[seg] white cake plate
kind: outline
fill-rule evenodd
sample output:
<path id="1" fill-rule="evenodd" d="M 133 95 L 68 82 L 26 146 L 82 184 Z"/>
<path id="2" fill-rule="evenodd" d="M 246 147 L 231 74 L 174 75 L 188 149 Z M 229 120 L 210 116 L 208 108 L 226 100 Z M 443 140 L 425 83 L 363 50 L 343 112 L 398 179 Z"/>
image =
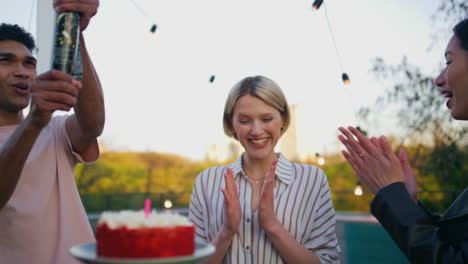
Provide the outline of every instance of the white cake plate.
<path id="1" fill-rule="evenodd" d="M 193 255 L 173 257 L 161 258 L 139 259 L 119 258 L 115 258 L 97 257 L 96 252 L 96 242 L 76 245 L 72 247 L 69 251 L 72 256 L 81 261 L 85 263 L 96 264 L 167 264 L 175 264 L 198 263 L 207 258 L 215 252 L 215 248 L 212 244 L 208 244 L 202 241 L 196 240 L 196 246 L 195 251 Z"/>

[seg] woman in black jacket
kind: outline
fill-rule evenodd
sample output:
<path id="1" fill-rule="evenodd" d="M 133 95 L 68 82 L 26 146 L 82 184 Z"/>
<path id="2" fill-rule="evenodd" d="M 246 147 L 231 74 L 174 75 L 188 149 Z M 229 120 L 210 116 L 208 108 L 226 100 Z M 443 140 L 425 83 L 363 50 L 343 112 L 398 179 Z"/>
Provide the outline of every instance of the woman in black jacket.
<path id="1" fill-rule="evenodd" d="M 442 217 L 433 214 L 428 211 L 418 202 L 417 197 L 416 179 L 407 158 L 405 150 L 401 151 L 398 158 L 393 152 L 387 140 L 384 136 L 368 139 L 353 127 L 339 129 L 343 134 L 338 137 L 346 148 L 342 153 L 366 186 L 376 195 L 371 205 L 371 212 L 375 216 L 412 263 L 468 263 L 468 188 L 459 196 Z M 448 99 L 447 104 L 453 118 L 459 120 L 468 120 L 468 17 L 457 24 L 453 30 L 454 34 L 450 40 L 445 51 L 446 67 L 435 80 L 435 84 L 441 88 L 441 94 Z"/>

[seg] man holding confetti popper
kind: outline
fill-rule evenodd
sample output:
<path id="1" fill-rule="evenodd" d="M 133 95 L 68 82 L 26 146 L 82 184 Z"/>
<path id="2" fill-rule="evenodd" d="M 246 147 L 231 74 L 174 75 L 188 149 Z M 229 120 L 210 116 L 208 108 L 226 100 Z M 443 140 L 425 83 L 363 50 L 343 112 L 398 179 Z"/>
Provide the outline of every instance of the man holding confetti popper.
<path id="1" fill-rule="evenodd" d="M 97 138 L 102 132 L 105 120 L 103 95 L 100 82 L 85 47 L 83 32 L 97 11 L 99 4 L 99 0 L 57 0 L 52 4 L 57 13 L 72 11 L 80 13 L 80 28 L 79 37 L 83 77 L 81 82 L 64 72 L 53 70 L 37 76 L 36 59 L 31 55 L 35 45 L 33 37 L 17 25 L 0 24 L 0 263 L 75 263 L 68 251 L 73 245 L 94 241 L 94 236 L 79 196 L 74 177 L 74 169 L 77 163 L 82 162 L 88 163 L 96 161 L 99 156 Z M 62 116 L 52 116 L 56 110 L 67 111 L 73 108 L 74 114 Z M 22 111 L 30 104 L 30 112 L 25 116 Z"/>

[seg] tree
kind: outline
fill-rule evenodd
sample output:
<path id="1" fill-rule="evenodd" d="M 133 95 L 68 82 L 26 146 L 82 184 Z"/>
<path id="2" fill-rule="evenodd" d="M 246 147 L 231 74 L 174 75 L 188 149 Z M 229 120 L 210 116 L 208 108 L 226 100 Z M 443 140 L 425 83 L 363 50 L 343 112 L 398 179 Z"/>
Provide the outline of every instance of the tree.
<path id="1" fill-rule="evenodd" d="M 407 57 L 403 57 L 402 62 L 398 65 L 387 65 L 382 58 L 375 58 L 372 70 L 377 77 L 384 80 L 391 79 L 394 85 L 386 91 L 385 95 L 377 99 L 377 102 L 372 111 L 369 107 L 360 109 L 360 115 L 365 119 L 373 112 L 380 113 L 386 108 L 393 107 L 397 109 L 397 118 L 404 133 L 402 137 L 416 143 L 449 144 L 463 140 L 467 130 L 466 126 L 462 126 L 453 120 L 446 109 L 444 103 L 445 99 L 440 95 L 440 89 L 434 83 L 434 77 L 425 75 L 418 66 L 413 65 L 409 63 Z"/>
<path id="2" fill-rule="evenodd" d="M 468 3 L 464 0 L 441 0 L 437 11 L 434 16 L 435 18 L 440 17 L 441 17 L 444 22 L 448 22 L 452 24 L 463 19 L 467 17 L 468 11 Z"/>

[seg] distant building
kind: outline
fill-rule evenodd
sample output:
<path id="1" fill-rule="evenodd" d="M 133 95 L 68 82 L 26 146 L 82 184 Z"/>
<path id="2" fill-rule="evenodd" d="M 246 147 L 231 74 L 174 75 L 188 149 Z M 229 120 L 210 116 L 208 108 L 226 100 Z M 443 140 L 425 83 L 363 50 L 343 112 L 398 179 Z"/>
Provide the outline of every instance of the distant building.
<path id="1" fill-rule="evenodd" d="M 240 156 L 243 150 L 242 146 L 240 144 L 237 140 L 231 139 L 230 140 L 227 144 L 222 143 L 224 144 L 214 143 L 209 145 L 208 148 L 206 155 L 206 159 L 210 161 L 223 162 L 235 159 Z"/>
<path id="2" fill-rule="evenodd" d="M 280 140 L 279 144 L 281 153 L 288 159 L 292 161 L 296 161 L 300 160 L 299 145 L 298 131 L 297 124 L 297 112 L 299 108 L 299 104 L 290 106 L 291 120 L 289 127 L 283 135 Z"/>
<path id="3" fill-rule="evenodd" d="M 222 152 L 226 152 L 222 150 L 223 147 L 219 144 L 214 143 L 209 145 L 208 144 L 208 149 L 206 155 L 206 159 L 210 161 L 223 161 L 226 157 L 225 153 Z"/>
<path id="4" fill-rule="evenodd" d="M 243 147 L 241 145 L 237 140 L 233 139 L 231 139 L 231 140 L 228 144 L 228 159 L 236 159 L 240 156 L 243 151 Z"/>

